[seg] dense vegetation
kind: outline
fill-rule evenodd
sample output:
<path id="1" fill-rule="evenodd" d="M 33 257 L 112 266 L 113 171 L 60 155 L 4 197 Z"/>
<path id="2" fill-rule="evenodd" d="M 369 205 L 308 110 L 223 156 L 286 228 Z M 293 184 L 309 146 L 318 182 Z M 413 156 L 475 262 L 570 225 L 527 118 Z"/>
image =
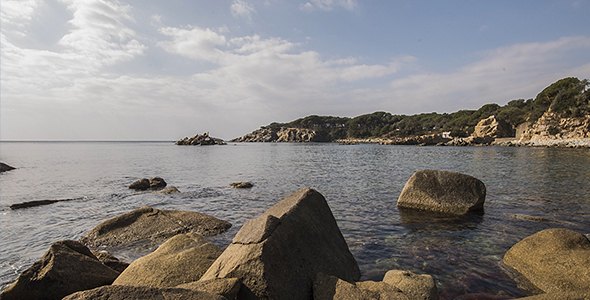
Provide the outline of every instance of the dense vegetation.
<path id="1" fill-rule="evenodd" d="M 461 137 L 470 135 L 479 121 L 493 115 L 515 127 L 526 121 L 533 122 L 543 115 L 548 109 L 565 117 L 580 117 L 590 114 L 590 85 L 587 79 L 582 80 L 571 77 L 559 80 L 543 90 L 533 99 L 524 100 L 524 99 L 513 100 L 502 106 L 495 104 L 487 104 L 476 110 L 461 110 L 450 114 L 426 113 L 408 116 L 404 115 L 393 115 L 387 112 L 376 112 L 359 116 L 353 118 L 311 115 L 288 123 L 273 123 L 262 128 L 277 129 L 281 127 L 304 128 L 319 131 L 333 139 L 381 137 L 389 138 L 413 136 L 436 133 L 451 132 L 451 136 Z"/>

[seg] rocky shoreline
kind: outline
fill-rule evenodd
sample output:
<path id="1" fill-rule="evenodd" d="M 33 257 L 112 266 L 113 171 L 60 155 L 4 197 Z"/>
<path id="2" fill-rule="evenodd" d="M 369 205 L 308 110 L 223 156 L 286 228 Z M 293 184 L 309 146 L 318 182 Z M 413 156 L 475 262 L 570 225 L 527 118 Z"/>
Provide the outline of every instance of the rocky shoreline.
<path id="1" fill-rule="evenodd" d="M 359 267 L 349 248 L 323 195 L 313 189 L 304 188 L 283 199 L 257 218 L 245 223 L 225 250 L 207 241 L 206 237 L 222 233 L 232 226 L 229 222 L 196 212 L 165 210 L 143 207 L 101 223 L 78 241 L 67 240 L 54 243 L 43 257 L 20 275 L 17 281 L 5 289 L 0 295 L 2 299 L 205 299 L 379 299 L 434 300 L 439 298 L 436 280 L 429 274 L 417 274 L 403 270 L 389 270 L 381 281 L 359 281 L 361 274 Z M 541 294 L 520 299 L 590 299 L 590 241 L 583 234 L 563 228 L 554 228 L 541 231 L 518 242 L 504 255 L 503 262 L 515 274 L 524 278 L 539 290 Z M 456 215 L 479 213 L 485 205 L 486 188 L 483 182 L 469 175 L 453 172 L 434 170 L 424 170 L 415 173 L 406 183 L 397 203 L 398 209 L 410 209 L 420 213 L 429 212 Z M 128 264 L 103 251 L 110 247 L 151 239 L 166 239 L 155 251 Z"/>

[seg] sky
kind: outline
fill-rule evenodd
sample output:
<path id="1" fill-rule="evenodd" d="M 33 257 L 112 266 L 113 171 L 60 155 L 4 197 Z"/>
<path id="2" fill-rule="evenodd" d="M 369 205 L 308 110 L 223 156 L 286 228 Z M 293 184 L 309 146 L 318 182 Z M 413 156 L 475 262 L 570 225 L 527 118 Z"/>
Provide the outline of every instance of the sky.
<path id="1" fill-rule="evenodd" d="M 511 100 L 534 98 L 543 88 L 564 77 L 590 78 L 590 0 L 407 1 L 403 0 L 172 0 L 1 0 L 1 6 L 0 140 L 175 140 L 205 132 L 227 140 L 241 136 L 273 122 L 288 122 L 311 114 L 350 117 L 380 111 L 396 114 L 440 113 L 477 108 L 490 103 L 504 105 Z"/>

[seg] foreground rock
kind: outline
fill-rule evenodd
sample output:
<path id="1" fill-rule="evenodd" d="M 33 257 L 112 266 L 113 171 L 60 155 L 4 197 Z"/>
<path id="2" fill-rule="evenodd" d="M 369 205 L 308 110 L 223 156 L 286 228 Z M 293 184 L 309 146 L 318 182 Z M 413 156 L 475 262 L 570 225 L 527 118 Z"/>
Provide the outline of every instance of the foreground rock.
<path id="1" fill-rule="evenodd" d="M 473 136 L 476 137 L 486 137 L 501 138 L 510 137 L 514 136 L 514 131 L 511 125 L 501 119 L 499 119 L 492 115 L 485 119 L 480 120 L 474 129 Z"/>
<path id="2" fill-rule="evenodd" d="M 401 290 L 391 285 L 382 282 L 364 281 L 366 282 L 351 283 L 343 280 L 331 275 L 327 275 L 319 272 L 314 281 L 313 290 L 313 300 L 364 300 L 377 299 L 400 300 L 415 300 L 403 294 Z"/>
<path id="3" fill-rule="evenodd" d="M 583 235 L 571 230 L 558 228 L 544 230 L 524 239 L 512 247 L 505 255 L 503 259 L 504 263 L 525 277 L 538 288 L 547 293 L 557 293 L 579 291 L 590 291 L 590 241 Z"/>
<path id="4" fill-rule="evenodd" d="M 396 205 L 400 208 L 405 208 L 423 210 L 460 215 L 470 212 L 482 211 L 485 200 L 486 192 L 486 187 L 481 181 L 474 177 L 456 172 L 433 170 L 424 170 L 414 173 L 405 185 Z"/>
<path id="5" fill-rule="evenodd" d="M 121 286 L 113 285 L 111 286 L 106 286 L 86 291 L 78 292 L 63 298 L 63 300 L 97 300 L 95 299 L 122 300 L 136 299 L 147 300 L 170 300 L 174 299 L 183 300 L 210 300 L 226 300 L 224 297 L 210 293 L 186 289 L 176 288 L 157 288 L 141 286 Z"/>
<path id="6" fill-rule="evenodd" d="M 166 187 L 167 183 L 162 178 L 158 177 L 154 177 L 150 179 L 145 178 L 138 180 L 132 183 L 128 188 L 130 189 L 141 190 L 156 189 L 160 189 Z"/>
<path id="7" fill-rule="evenodd" d="M 91 253 L 101 262 L 105 265 L 115 270 L 120 273 L 124 271 L 129 265 L 130 264 L 122 261 L 121 261 L 117 258 L 109 253 L 95 250 L 91 250 Z"/>
<path id="8" fill-rule="evenodd" d="M 138 259 L 129 265 L 113 283 L 115 285 L 143 286 L 156 287 L 173 287 L 182 284 L 199 280 L 204 273 L 219 256 L 223 252 L 220 248 L 209 242 L 199 235 L 194 233 L 187 233 L 174 236 L 160 246 L 152 253 Z"/>
<path id="9" fill-rule="evenodd" d="M 176 142 L 175 145 L 226 145 L 226 144 L 223 140 L 218 138 L 210 137 L 208 132 L 203 134 L 202 135 L 198 134 L 190 138 L 186 137 Z"/>
<path id="10" fill-rule="evenodd" d="M 383 282 L 394 286 L 400 290 L 411 299 L 420 300 L 437 300 L 439 299 L 437 287 L 433 277 L 429 275 L 418 275 L 408 271 L 396 270 L 391 270 L 386 273 L 384 277 Z"/>
<path id="11" fill-rule="evenodd" d="M 319 132 L 313 130 L 307 129 L 293 128 L 281 127 L 279 128 L 262 128 L 244 136 L 229 141 L 232 142 L 327 142 L 331 141 L 331 137 L 324 135 Z"/>
<path id="12" fill-rule="evenodd" d="M 326 201 L 322 195 L 314 190 L 307 188 L 298 191 L 279 202 L 258 218 L 246 223 L 235 236 L 232 242 L 200 280 L 209 280 L 217 278 L 242 278 L 244 297 L 251 299 L 310 299 L 312 295 L 312 288 L 315 276 L 320 272 L 353 282 L 360 278 L 360 270 L 341 233 Z"/>
<path id="13" fill-rule="evenodd" d="M 60 299 L 74 292 L 90 289 L 105 285 L 111 284 L 120 273 L 103 264 L 83 245 L 75 241 L 66 240 L 54 243 L 39 261 L 35 262 L 32 266 L 21 274 L 16 282 L 4 290 L 0 296 L 2 300 L 19 299 Z"/>
<path id="14" fill-rule="evenodd" d="M 151 239 L 167 239 L 178 234 L 192 232 L 205 236 L 216 235 L 224 232 L 231 227 L 231 223 L 198 212 L 167 210 L 160 210 L 149 207 L 141 207 L 141 208 L 108 220 L 102 223 L 90 231 L 80 239 L 80 242 L 90 247 L 113 246 L 128 242 Z"/>
<path id="15" fill-rule="evenodd" d="M 242 285 L 240 280 L 236 278 L 223 278 L 225 279 L 220 279 L 204 280 L 183 284 L 176 286 L 178 288 L 188 289 L 207 292 L 214 294 L 218 294 L 224 297 L 229 300 L 233 300 L 237 299 L 240 289 Z"/>
<path id="16" fill-rule="evenodd" d="M 5 172 L 10 171 L 15 169 L 15 168 L 4 163 L 1 163 L 0 161 L 0 172 Z"/>

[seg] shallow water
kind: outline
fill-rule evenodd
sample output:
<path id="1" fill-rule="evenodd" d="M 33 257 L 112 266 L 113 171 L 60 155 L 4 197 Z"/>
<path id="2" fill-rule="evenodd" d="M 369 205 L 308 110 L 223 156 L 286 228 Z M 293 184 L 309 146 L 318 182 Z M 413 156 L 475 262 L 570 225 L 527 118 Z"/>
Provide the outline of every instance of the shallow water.
<path id="1" fill-rule="evenodd" d="M 590 149 L 471 147 L 429 147 L 362 145 L 344 146 L 333 144 L 231 144 L 227 146 L 176 146 L 169 142 L 1 142 L 0 151 L 2 161 L 19 169 L 1 174 L 0 256 L 2 288 L 16 279 L 20 273 L 41 257 L 53 242 L 65 239 L 78 239 L 102 221 L 146 205 L 158 208 L 198 211 L 229 221 L 234 225 L 227 233 L 209 239 L 224 248 L 244 223 L 258 216 L 277 202 L 298 189 L 311 186 L 325 196 L 362 271 L 362 280 L 381 280 L 387 270 L 400 269 L 433 275 L 437 282 L 442 299 L 509 299 L 533 293 L 528 286 L 519 286 L 501 262 L 504 253 L 519 240 L 543 229 L 563 227 L 590 234 Z M 469 174 L 482 180 L 488 189 L 483 216 L 447 217 L 397 210 L 396 201 L 405 183 L 413 173 L 423 169 L 449 170 Z M 160 176 L 183 193 L 175 195 L 137 193 L 126 188 L 138 178 Z M 129 262 L 154 250 L 157 244 L 144 242 L 108 249 L 113 254 Z M 80 198 L 27 209 L 9 210 L 11 204 L 35 200 Z M 255 188 L 244 190 L 230 188 L 229 183 L 250 180 Z"/>

